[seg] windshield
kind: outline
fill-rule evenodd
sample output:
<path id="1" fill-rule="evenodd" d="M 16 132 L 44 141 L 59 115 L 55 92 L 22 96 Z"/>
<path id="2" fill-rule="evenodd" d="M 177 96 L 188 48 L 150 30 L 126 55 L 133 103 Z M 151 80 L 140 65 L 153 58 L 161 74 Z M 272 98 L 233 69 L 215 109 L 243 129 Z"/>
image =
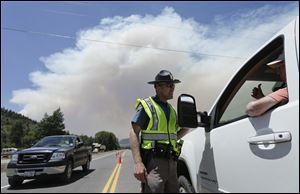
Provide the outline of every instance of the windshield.
<path id="1" fill-rule="evenodd" d="M 74 145 L 74 138 L 70 137 L 62 137 L 55 136 L 51 137 L 46 137 L 42 139 L 33 146 L 34 147 L 70 147 Z"/>

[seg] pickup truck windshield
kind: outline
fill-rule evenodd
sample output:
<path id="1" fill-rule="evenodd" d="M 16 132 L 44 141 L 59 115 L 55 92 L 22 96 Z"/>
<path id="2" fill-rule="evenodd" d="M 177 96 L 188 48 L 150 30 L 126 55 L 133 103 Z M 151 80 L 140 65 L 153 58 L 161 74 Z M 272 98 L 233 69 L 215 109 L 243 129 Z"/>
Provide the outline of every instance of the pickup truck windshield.
<path id="1" fill-rule="evenodd" d="M 70 137 L 45 137 L 35 144 L 33 147 L 72 147 L 74 144 L 74 138 Z"/>

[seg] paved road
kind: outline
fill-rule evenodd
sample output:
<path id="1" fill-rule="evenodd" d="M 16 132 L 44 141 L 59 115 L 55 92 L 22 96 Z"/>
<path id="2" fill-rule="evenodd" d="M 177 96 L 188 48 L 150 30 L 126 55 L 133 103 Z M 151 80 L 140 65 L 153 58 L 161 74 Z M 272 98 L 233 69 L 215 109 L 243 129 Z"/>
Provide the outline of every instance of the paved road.
<path id="1" fill-rule="evenodd" d="M 21 186 L 12 190 L 9 186 L 5 172 L 1 172 L 1 193 L 100 193 L 104 191 L 108 192 L 127 193 L 136 193 L 140 192 L 139 182 L 134 178 L 133 173 L 133 162 L 130 149 L 123 152 L 123 159 L 121 164 L 117 163 L 119 162 L 116 157 L 116 152 L 105 153 L 101 154 L 93 155 L 93 160 L 89 171 L 85 173 L 83 172 L 81 167 L 74 169 L 72 179 L 70 184 L 64 184 L 54 178 L 50 178 L 43 180 L 25 180 Z"/>

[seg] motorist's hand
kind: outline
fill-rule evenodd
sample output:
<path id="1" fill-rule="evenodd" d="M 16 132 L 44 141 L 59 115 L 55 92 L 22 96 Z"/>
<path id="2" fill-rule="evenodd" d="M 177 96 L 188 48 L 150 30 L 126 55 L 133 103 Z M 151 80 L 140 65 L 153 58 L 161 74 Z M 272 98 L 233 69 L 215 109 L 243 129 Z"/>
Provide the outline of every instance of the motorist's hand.
<path id="1" fill-rule="evenodd" d="M 146 182 L 147 171 L 143 163 L 141 162 L 139 162 L 135 164 L 134 169 L 134 174 L 135 178 L 144 183 Z"/>
<path id="2" fill-rule="evenodd" d="M 253 88 L 251 96 L 257 99 L 259 99 L 265 96 L 262 91 L 261 86 L 261 84 L 259 84 L 258 87 L 255 87 Z"/>

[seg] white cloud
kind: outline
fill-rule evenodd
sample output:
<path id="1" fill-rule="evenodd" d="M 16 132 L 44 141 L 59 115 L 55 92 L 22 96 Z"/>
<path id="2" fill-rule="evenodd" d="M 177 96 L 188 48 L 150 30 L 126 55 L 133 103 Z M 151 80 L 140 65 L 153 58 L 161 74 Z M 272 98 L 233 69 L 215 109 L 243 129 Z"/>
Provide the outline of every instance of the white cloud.
<path id="1" fill-rule="evenodd" d="M 175 98 L 169 102 L 176 106 L 177 96 L 181 93 L 190 93 L 196 97 L 198 108 L 202 110 L 208 110 L 220 91 L 236 69 L 244 62 L 233 58 L 220 57 L 227 56 L 248 57 L 271 36 L 270 32 L 276 32 L 298 14 L 298 7 L 292 6 L 277 8 L 267 6 L 256 10 L 252 10 L 246 13 L 237 13 L 229 18 L 223 17 L 222 15 L 216 16 L 215 21 L 209 25 L 203 25 L 190 18 L 185 20 L 172 8 L 166 7 L 159 16 L 148 15 L 144 16 L 134 15 L 127 17 L 116 16 L 116 17 L 102 19 L 98 25 L 90 29 L 83 30 L 77 33 L 76 48 L 70 48 L 41 59 L 48 70 L 47 72 L 34 72 L 30 74 L 30 78 L 36 89 L 21 89 L 13 92 L 12 102 L 23 106 L 21 113 L 35 120 L 40 120 L 46 111 L 50 115 L 59 106 L 64 114 L 66 129 L 73 133 L 92 135 L 99 131 L 106 130 L 115 133 L 119 139 L 127 137 L 131 127 L 130 122 L 132 117 L 136 98 L 146 97 L 154 94 L 153 85 L 147 85 L 147 81 L 153 80 L 156 74 L 162 69 L 168 69 L 173 73 L 174 77 L 179 79 L 183 82 L 176 86 Z M 167 51 L 156 49 L 125 46 L 125 44 L 137 45 L 183 51 L 194 51 L 194 53 Z M 221 55 L 216 57 L 200 54 Z"/>

